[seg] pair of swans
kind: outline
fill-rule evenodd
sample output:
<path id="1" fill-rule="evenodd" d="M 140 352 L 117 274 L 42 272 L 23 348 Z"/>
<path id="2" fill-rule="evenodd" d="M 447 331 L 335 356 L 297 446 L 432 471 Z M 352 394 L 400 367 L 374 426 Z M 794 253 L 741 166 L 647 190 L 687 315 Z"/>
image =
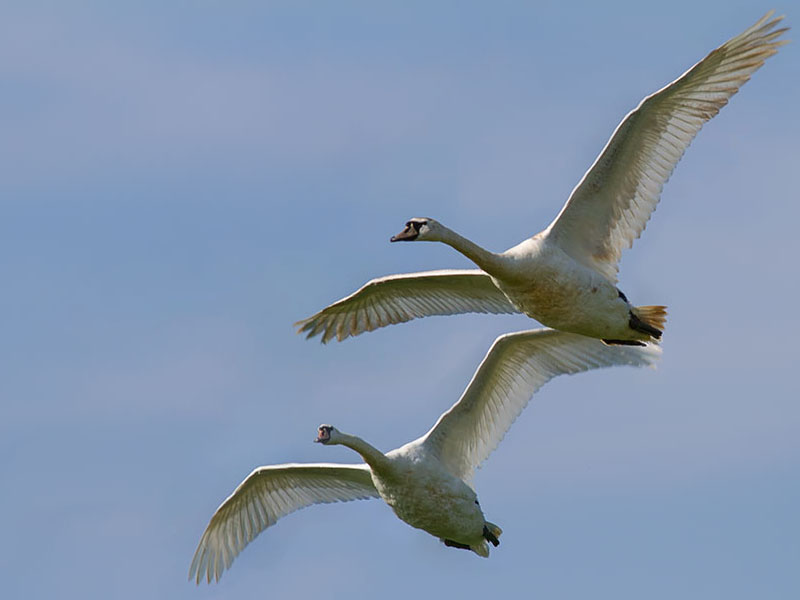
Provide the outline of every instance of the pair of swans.
<path id="1" fill-rule="evenodd" d="M 535 391 L 555 376 L 617 365 L 652 366 L 662 353 L 659 347 L 649 343 L 646 347 L 608 346 L 593 338 L 552 330 L 542 329 L 503 335 L 495 341 L 459 400 L 421 437 L 385 454 L 360 438 L 342 432 L 329 425 L 320 425 L 316 441 L 326 445 L 342 444 L 360 454 L 365 464 L 287 464 L 256 468 L 218 508 L 202 536 L 188 575 L 196 581 L 218 579 L 235 558 L 259 533 L 285 515 L 312 504 L 381 497 L 402 520 L 441 539 L 446 545 L 470 550 L 483 557 L 489 556 L 489 543 L 497 545 L 501 529 L 485 519 L 472 484 L 474 471 L 494 450 Z"/>
<path id="2" fill-rule="evenodd" d="M 488 557 L 490 544 L 497 545 L 501 529 L 485 519 L 472 484 L 474 469 L 487 458 L 537 389 L 554 376 L 616 365 L 652 365 L 661 350 L 648 342 L 660 339 L 666 313 L 662 306 L 633 307 L 615 285 L 620 253 L 640 235 L 658 201 L 662 187 L 697 132 L 784 42 L 777 39 L 786 29 L 775 29 L 782 17 L 772 19 L 771 12 L 741 34 L 726 42 L 672 83 L 648 97 L 624 118 L 595 162 L 576 187 L 559 215 L 544 231 L 500 254 L 489 252 L 431 219 L 414 218 L 391 241 L 438 241 L 449 245 L 475 262 L 480 270 L 436 271 L 390 276 L 370 281 L 361 289 L 298 324 L 300 330 L 329 342 L 420 317 L 470 312 L 523 313 L 561 331 L 537 330 L 498 337 L 459 401 L 424 436 L 385 454 L 358 437 L 343 433 L 328 424 L 319 427 L 317 441 L 325 445 L 342 444 L 361 454 L 365 464 L 291 464 L 267 466 L 254 470 L 218 508 L 203 534 L 190 567 L 190 579 L 218 579 L 249 542 L 283 516 L 311 504 L 379 497 L 391 506 L 400 519 L 443 540 L 445 544 Z"/>

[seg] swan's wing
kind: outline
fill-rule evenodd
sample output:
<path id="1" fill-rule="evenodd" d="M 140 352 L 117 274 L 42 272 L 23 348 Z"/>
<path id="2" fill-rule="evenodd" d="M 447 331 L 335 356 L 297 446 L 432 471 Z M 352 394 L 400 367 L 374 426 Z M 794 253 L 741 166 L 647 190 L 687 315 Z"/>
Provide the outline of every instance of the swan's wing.
<path id="1" fill-rule="evenodd" d="M 560 213 L 548 229 L 548 236 L 577 261 L 600 272 L 610 281 L 616 282 L 618 263 L 622 250 L 629 248 L 640 235 L 657 204 L 663 187 L 686 149 L 705 122 L 712 118 L 777 48 L 787 42 L 776 40 L 788 28 L 774 29 L 783 17 L 771 19 L 771 11 L 750 28 L 722 45 L 672 83 L 646 98 L 620 123 L 602 152 L 574 190 Z"/>
<path id="2" fill-rule="evenodd" d="M 364 332 L 426 316 L 455 314 L 472 312 L 485 313 L 514 313 L 519 312 L 494 284 L 489 275 L 480 270 L 438 270 L 425 272 L 393 275 L 371 280 L 354 293 L 338 301 L 310 317 L 296 323 L 299 333 L 307 332 L 307 338 L 322 334 L 321 342 L 326 343 L 335 337 L 340 341 Z"/>
<path id="3" fill-rule="evenodd" d="M 476 467 L 480 465 L 497 446 L 513 422 L 539 388 L 555 376 L 617 365 L 645 366 L 654 364 L 661 354 L 659 346 L 608 346 L 596 339 L 550 329 L 540 329 L 503 335 L 497 338 L 458 402 L 442 415 L 434 426 L 423 438 L 423 444 L 451 471 L 466 481 L 470 481 Z"/>
<path id="4" fill-rule="evenodd" d="M 203 578 L 210 582 L 212 578 L 219 580 L 224 570 L 229 568 L 236 556 L 262 531 L 287 514 L 313 504 L 371 498 L 379 496 L 372 482 L 370 471 L 367 465 L 321 464 L 289 464 L 260 467 L 254 470 L 220 506 L 214 514 L 200 540 L 189 570 L 189 579 L 199 583 Z"/>

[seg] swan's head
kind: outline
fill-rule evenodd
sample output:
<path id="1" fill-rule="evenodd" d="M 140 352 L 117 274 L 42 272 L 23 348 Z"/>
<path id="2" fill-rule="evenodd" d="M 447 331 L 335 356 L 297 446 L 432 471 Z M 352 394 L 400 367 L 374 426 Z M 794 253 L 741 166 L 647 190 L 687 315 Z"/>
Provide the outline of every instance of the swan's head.
<path id="1" fill-rule="evenodd" d="M 314 442 L 324 444 L 322 445 L 335 444 L 339 433 L 336 428 L 330 425 L 323 424 L 318 427 L 318 432 L 317 437 Z"/>
<path id="2" fill-rule="evenodd" d="M 440 241 L 441 237 L 440 234 L 443 228 L 438 222 L 430 218 L 412 218 L 406 224 L 404 230 L 390 238 L 390 242 L 405 241 Z"/>

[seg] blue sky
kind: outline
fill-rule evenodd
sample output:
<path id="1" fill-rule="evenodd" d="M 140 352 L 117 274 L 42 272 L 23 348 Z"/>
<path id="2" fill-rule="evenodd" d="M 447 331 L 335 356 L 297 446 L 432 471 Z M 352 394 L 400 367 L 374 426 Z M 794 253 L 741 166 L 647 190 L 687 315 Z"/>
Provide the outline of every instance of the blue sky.
<path id="1" fill-rule="evenodd" d="M 494 337 L 536 325 L 525 317 L 469 316 L 427 319 L 326 347 L 293 334 L 292 324 L 378 275 L 469 264 L 449 248 L 434 244 L 390 245 L 387 240 L 411 216 L 432 216 L 490 249 L 503 250 L 548 224 L 625 112 L 772 7 L 754 1 L 561 3 L 507 2 L 222 2 L 52 3 L 11 1 L 0 7 L 0 315 L 0 476 L 3 480 L 0 565 L 8 598 L 250 598 L 302 596 L 403 598 L 417 596 L 586 598 L 796 598 L 800 591 L 800 415 L 796 379 L 800 284 L 797 186 L 800 73 L 796 42 L 783 48 L 700 134 L 671 179 L 643 237 L 622 258 L 620 286 L 635 304 L 667 304 L 671 310 L 658 371 L 622 369 L 555 380 L 541 391 L 475 479 L 485 513 L 504 529 L 503 542 L 488 561 L 449 548 L 398 521 L 380 501 L 313 507 L 289 516 L 250 545 L 218 585 L 196 587 L 185 579 L 195 544 L 217 504 L 257 465 L 295 461 L 357 461 L 351 451 L 311 444 L 318 423 L 329 422 L 387 451 L 421 434 L 459 396 Z M 798 17 L 785 2 L 774 6 L 796 28 Z"/>

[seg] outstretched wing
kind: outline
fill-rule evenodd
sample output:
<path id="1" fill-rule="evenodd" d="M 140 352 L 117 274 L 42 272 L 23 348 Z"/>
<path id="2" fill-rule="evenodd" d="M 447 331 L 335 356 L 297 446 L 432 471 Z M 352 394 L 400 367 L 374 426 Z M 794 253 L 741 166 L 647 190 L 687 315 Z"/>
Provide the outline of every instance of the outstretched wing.
<path id="1" fill-rule="evenodd" d="M 209 583 L 212 578 L 219 580 L 224 570 L 229 568 L 236 556 L 262 531 L 287 514 L 313 504 L 362 499 L 378 497 L 367 465 L 320 464 L 288 464 L 259 467 L 252 472 L 220 506 L 214 514 L 200 540 L 189 570 L 189 579 L 198 583 L 205 578 Z"/>
<path id="2" fill-rule="evenodd" d="M 608 346 L 596 339 L 550 329 L 540 329 L 503 335 L 496 339 L 458 402 L 442 415 L 434 426 L 423 438 L 423 444 L 452 472 L 466 481 L 471 481 L 475 467 L 480 465 L 498 445 L 513 422 L 522 411 L 533 394 L 550 379 L 559 375 L 576 373 L 593 369 L 618 365 L 648 366 L 654 364 L 662 353 L 658 346 Z"/>
<path id="3" fill-rule="evenodd" d="M 787 42 L 776 40 L 788 28 L 774 29 L 783 17 L 771 19 L 772 11 L 748 29 L 716 49 L 672 83 L 646 98 L 620 123 L 602 152 L 574 190 L 560 213 L 548 229 L 549 237 L 574 259 L 599 272 L 615 284 L 621 252 L 639 237 L 657 204 L 663 187 L 685 151 L 704 123 L 713 117 L 777 48 Z"/>
<path id="4" fill-rule="evenodd" d="M 326 343 L 335 337 L 340 341 L 364 332 L 426 316 L 455 314 L 472 312 L 483 313 L 514 313 L 519 312 L 494 284 L 489 275 L 480 270 L 438 270 L 424 272 L 393 275 L 371 280 L 357 291 L 322 310 L 314 315 L 295 324 L 299 333 L 307 333 L 307 339 L 322 334 L 321 342 Z"/>

